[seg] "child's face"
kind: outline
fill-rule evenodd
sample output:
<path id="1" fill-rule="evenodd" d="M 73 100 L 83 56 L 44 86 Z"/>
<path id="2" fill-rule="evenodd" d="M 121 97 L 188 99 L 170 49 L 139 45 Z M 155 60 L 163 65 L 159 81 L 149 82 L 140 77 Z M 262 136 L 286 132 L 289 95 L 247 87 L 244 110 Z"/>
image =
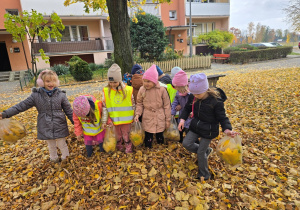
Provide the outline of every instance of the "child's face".
<path id="1" fill-rule="evenodd" d="M 144 88 L 148 90 L 154 87 L 155 85 L 156 84 L 151 81 L 146 79 L 143 79 L 143 84 Z"/>
<path id="2" fill-rule="evenodd" d="M 53 90 L 57 85 L 57 81 L 49 76 L 47 76 L 45 77 L 43 82 L 44 82 L 45 89 L 51 91 L 49 90 Z"/>
<path id="3" fill-rule="evenodd" d="M 192 94 L 198 99 L 204 99 L 208 97 L 208 93 L 206 92 L 199 94 Z"/>
<path id="4" fill-rule="evenodd" d="M 118 87 L 120 83 L 118 82 L 109 82 L 110 87 L 113 89 L 117 89 L 117 87 Z"/>
<path id="5" fill-rule="evenodd" d="M 188 93 L 187 92 L 187 88 L 186 90 L 185 86 L 174 86 L 174 90 L 175 89 L 181 93 L 182 94 Z"/>

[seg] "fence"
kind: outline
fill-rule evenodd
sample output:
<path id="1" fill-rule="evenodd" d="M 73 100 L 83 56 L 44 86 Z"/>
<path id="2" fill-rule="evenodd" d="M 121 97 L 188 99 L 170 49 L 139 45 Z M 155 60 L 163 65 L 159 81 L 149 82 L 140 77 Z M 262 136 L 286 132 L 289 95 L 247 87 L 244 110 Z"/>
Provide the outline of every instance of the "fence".
<path id="1" fill-rule="evenodd" d="M 165 61 L 158 61 L 154 63 L 161 68 L 164 72 L 170 72 L 173 67 L 177 66 L 183 69 L 184 70 L 194 69 L 203 68 L 210 68 L 211 66 L 211 57 L 209 56 L 193 56 L 195 57 L 187 58 L 182 58 L 173 60 Z M 152 62 L 148 62 L 146 63 L 142 63 L 140 64 L 145 70 L 151 67 L 153 64 Z"/>
<path id="2" fill-rule="evenodd" d="M 24 75 L 24 76 L 19 78 L 20 87 L 23 92 L 23 87 L 27 87 L 27 86 L 32 80 L 34 76 L 33 75 L 31 71 L 29 70 L 27 70 Z"/>

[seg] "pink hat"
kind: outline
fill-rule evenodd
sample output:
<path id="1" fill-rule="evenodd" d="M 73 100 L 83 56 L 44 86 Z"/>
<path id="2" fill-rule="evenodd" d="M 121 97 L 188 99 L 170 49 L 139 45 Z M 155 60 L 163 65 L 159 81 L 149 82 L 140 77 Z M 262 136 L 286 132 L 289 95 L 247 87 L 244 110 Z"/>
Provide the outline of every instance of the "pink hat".
<path id="1" fill-rule="evenodd" d="M 89 113 L 90 109 L 90 105 L 86 96 L 78 96 L 80 97 L 76 97 L 73 103 L 73 111 L 76 116 L 81 117 L 87 117 L 85 116 Z"/>
<path id="2" fill-rule="evenodd" d="M 183 70 L 179 70 L 178 73 L 177 72 L 173 78 L 172 83 L 173 86 L 184 86 L 188 85 L 188 79 L 187 75 Z"/>
<path id="3" fill-rule="evenodd" d="M 158 82 L 158 73 L 156 67 L 157 66 L 153 64 L 148 70 L 147 69 L 143 76 L 143 79 L 145 79 L 149 80 L 154 83 L 157 84 Z"/>
<path id="4" fill-rule="evenodd" d="M 51 72 L 56 75 L 57 78 L 57 76 L 55 72 L 51 70 L 45 69 L 47 70 L 44 70 L 40 73 L 36 82 L 39 87 L 44 87 L 45 86 L 43 80 L 42 81 L 42 76 L 47 73 L 50 73 Z M 57 80 L 57 86 L 59 86 L 60 82 L 59 84 L 59 80 Z"/>
<path id="5" fill-rule="evenodd" d="M 190 80 L 189 89 L 192 94 L 199 94 L 203 93 L 207 91 L 209 87 L 209 85 L 207 77 L 204 73 L 198 73 L 200 74 L 191 75 Z"/>

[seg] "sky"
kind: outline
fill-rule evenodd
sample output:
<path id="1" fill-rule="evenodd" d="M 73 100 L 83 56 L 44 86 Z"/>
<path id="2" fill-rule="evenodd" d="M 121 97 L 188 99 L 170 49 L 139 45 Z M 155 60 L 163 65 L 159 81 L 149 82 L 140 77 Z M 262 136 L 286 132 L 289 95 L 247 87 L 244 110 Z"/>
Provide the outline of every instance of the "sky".
<path id="1" fill-rule="evenodd" d="M 289 25 L 284 19 L 286 15 L 283 10 L 283 8 L 287 7 L 289 0 L 230 0 L 230 27 L 238 28 L 242 31 L 247 29 L 249 23 L 254 21 L 255 27 L 259 21 L 263 25 L 269 26 L 272 29 L 280 29 L 284 30 L 287 29 L 291 30 Z"/>

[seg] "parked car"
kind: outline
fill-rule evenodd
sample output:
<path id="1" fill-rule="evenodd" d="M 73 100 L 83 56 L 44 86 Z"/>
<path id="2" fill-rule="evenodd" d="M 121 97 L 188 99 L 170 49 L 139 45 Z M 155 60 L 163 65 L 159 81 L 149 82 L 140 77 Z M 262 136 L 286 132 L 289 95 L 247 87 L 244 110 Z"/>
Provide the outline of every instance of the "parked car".
<path id="1" fill-rule="evenodd" d="M 283 46 L 279 43 L 277 42 L 271 42 L 269 43 L 277 47 L 279 46 Z"/>
<path id="2" fill-rule="evenodd" d="M 260 43 L 252 43 L 248 45 L 250 45 L 256 47 L 264 47 L 264 45 Z"/>
<path id="3" fill-rule="evenodd" d="M 300 48 L 300 41 L 298 44 L 299 50 Z"/>
<path id="4" fill-rule="evenodd" d="M 255 47 L 263 47 L 272 48 L 276 47 L 276 46 L 269 43 L 251 43 L 250 45 L 254 46 Z"/>

